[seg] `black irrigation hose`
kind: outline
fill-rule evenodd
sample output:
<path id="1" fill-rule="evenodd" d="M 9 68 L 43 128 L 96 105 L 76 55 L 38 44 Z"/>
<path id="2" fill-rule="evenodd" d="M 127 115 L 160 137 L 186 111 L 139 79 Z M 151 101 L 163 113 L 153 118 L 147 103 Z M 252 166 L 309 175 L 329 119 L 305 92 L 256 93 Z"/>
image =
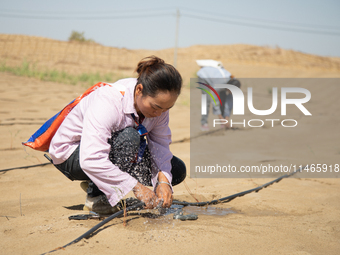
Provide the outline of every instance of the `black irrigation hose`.
<path id="1" fill-rule="evenodd" d="M 52 163 L 42 163 L 44 164 L 40 164 L 25 166 L 12 168 L 0 170 L 0 172 L 4 172 L 18 169 L 23 169 L 36 167 L 43 166 L 51 164 Z"/>
<path id="2" fill-rule="evenodd" d="M 63 246 L 42 254 L 40 255 L 48 254 L 54 252 L 58 250 L 63 249 L 82 240 L 82 239 L 87 237 L 102 226 L 110 221 L 115 218 L 123 214 L 125 210 L 121 210 L 113 214 L 99 223 L 85 233 L 69 243 Z M 136 204 L 128 207 L 126 208 L 126 212 L 140 208 L 141 208 L 145 205 L 144 202 L 140 202 Z"/>
<path id="3" fill-rule="evenodd" d="M 33 165 L 24 166 L 20 167 L 17 167 L 5 169 L 0 170 L 0 172 L 5 172 L 13 170 L 24 169 L 38 167 L 47 165 L 52 164 L 51 160 L 49 159 L 47 159 L 51 162 L 49 163 L 45 163 Z M 179 143 L 184 142 L 190 140 L 189 138 L 184 138 L 184 139 L 172 142 L 175 143 Z M 46 153 L 45 156 L 46 158 Z"/>
<path id="4" fill-rule="evenodd" d="M 273 184 L 273 183 L 281 181 L 283 178 L 287 178 L 290 177 L 298 172 L 304 168 L 301 168 L 295 172 L 288 174 L 282 176 L 274 180 L 260 186 L 256 188 L 245 191 L 229 196 L 220 199 L 203 202 L 191 203 L 184 201 L 173 200 L 173 204 L 174 204 L 186 206 L 203 206 L 212 204 L 225 203 L 230 201 L 237 197 L 240 197 L 252 192 L 257 192 L 264 188 L 265 188 Z M 125 210 L 121 210 L 118 212 L 113 214 L 107 218 L 96 225 L 85 233 L 69 243 L 63 246 L 42 254 L 40 255 L 48 254 L 58 250 L 66 248 L 66 247 L 76 243 L 83 239 L 87 237 L 99 228 L 113 219 L 123 214 Z M 142 208 L 144 205 L 143 201 L 138 203 L 132 206 L 127 207 L 125 211 L 130 211 L 138 208 Z"/>
<path id="5" fill-rule="evenodd" d="M 223 203 L 229 202 L 237 197 L 240 197 L 245 195 L 249 193 L 256 192 L 260 191 L 260 190 L 280 181 L 284 178 L 287 178 L 299 172 L 303 167 L 296 171 L 289 174 L 284 175 L 274 180 L 264 184 L 255 188 L 238 193 L 222 198 L 214 200 L 203 202 L 194 202 L 190 203 L 190 202 L 174 200 L 173 203 L 174 204 L 186 206 L 202 206 L 214 204 Z"/>
<path id="6" fill-rule="evenodd" d="M 214 130 L 206 132 L 202 134 L 200 134 L 190 138 L 185 138 L 171 142 L 174 143 L 181 143 L 189 141 L 192 139 L 207 135 L 220 131 L 219 129 L 215 130 Z M 48 158 L 47 158 L 51 163 L 36 164 L 36 165 L 25 166 L 12 168 L 0 170 L 0 172 L 4 172 L 13 170 L 22 169 L 31 168 L 35 167 L 44 166 L 52 163 L 50 159 Z M 46 153 L 45 156 L 46 158 Z"/>

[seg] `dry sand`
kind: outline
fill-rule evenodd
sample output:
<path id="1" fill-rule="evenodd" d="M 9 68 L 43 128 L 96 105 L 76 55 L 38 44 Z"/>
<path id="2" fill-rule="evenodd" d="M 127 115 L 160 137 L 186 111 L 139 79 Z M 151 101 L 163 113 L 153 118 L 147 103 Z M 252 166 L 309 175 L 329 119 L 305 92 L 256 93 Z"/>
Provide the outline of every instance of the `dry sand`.
<path id="1" fill-rule="evenodd" d="M 252 193 L 215 207 L 232 210 L 236 213 L 218 216 L 200 214 L 197 221 L 177 221 L 168 216 L 155 219 L 148 218 L 146 214 L 131 213 L 127 218 L 127 225 L 123 227 L 123 218 L 116 219 L 100 229 L 95 235 L 78 243 L 57 251 L 53 254 L 300 254 L 340 254 L 340 179 L 288 178 L 256 193 Z M 40 254 L 64 245 L 81 235 L 99 222 L 97 220 L 79 221 L 69 221 L 68 216 L 83 213 L 81 209 L 85 201 L 85 194 L 79 186 L 79 182 L 72 182 L 60 174 L 52 165 L 48 166 L 0 172 L 0 240 L 1 254 Z M 0 169 L 38 164 L 47 162 L 42 153 L 21 146 L 21 142 L 26 140 L 43 122 L 84 91 L 85 87 L 46 82 L 0 73 Z M 286 65 L 282 66 L 271 63 L 255 64 L 235 60 L 229 63 L 229 68 L 237 77 L 340 77 L 339 70 L 318 68 L 312 69 Z M 187 177 L 186 183 L 190 190 L 201 200 L 219 198 L 256 187 L 272 179 L 199 179 Z M 190 164 L 190 141 L 186 138 L 190 137 L 189 90 L 185 88 L 179 102 L 171 111 L 171 126 L 174 141 L 186 140 L 170 145 L 173 153 L 183 159 L 189 168 Z M 188 201 L 194 201 L 185 185 L 182 184 L 174 188 L 176 198 Z M 246 141 L 261 134 L 263 128 L 258 130 L 224 131 L 225 136 L 242 131 L 242 139 Z M 187 82 L 197 68 L 194 62 L 188 66 L 179 68 L 185 75 Z M 340 148 L 337 142 L 326 141 L 329 150 L 339 157 Z M 339 122 L 329 124 L 326 132 L 338 135 Z M 286 144 L 276 152 L 290 151 L 290 144 Z M 318 135 L 306 128 L 305 135 L 313 136 Z M 329 104 L 330 110 L 338 109 L 337 104 Z M 196 59 L 197 55 L 188 55 L 186 59 Z"/>

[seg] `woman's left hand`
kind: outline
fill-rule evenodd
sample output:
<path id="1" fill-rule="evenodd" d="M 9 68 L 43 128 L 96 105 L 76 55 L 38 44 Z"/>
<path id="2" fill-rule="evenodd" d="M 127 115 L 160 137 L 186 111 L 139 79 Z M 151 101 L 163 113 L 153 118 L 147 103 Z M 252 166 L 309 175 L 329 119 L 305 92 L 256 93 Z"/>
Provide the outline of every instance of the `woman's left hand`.
<path id="1" fill-rule="evenodd" d="M 168 208 L 171 206 L 173 197 L 172 194 L 172 190 L 169 184 L 166 184 L 169 183 L 169 182 L 165 176 L 162 172 L 159 172 L 158 181 L 163 183 L 158 183 L 156 190 L 156 194 L 158 198 L 163 200 L 163 202 L 162 207 L 167 208 Z M 164 183 L 165 181 L 166 183 Z"/>

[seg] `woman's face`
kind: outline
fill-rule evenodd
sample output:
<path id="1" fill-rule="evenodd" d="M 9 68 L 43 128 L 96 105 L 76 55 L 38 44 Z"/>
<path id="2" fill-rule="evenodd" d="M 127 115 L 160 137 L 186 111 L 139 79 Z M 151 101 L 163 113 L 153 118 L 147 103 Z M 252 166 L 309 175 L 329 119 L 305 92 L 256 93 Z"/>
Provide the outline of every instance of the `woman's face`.
<path id="1" fill-rule="evenodd" d="M 170 91 L 164 92 L 159 92 L 155 97 L 145 96 L 143 98 L 142 92 L 143 88 L 142 84 L 138 84 L 136 87 L 135 94 L 135 106 L 136 110 L 139 115 L 142 114 L 147 118 L 158 117 L 164 112 L 170 109 L 175 103 L 178 97 L 179 96 L 175 93 L 169 92 Z"/>

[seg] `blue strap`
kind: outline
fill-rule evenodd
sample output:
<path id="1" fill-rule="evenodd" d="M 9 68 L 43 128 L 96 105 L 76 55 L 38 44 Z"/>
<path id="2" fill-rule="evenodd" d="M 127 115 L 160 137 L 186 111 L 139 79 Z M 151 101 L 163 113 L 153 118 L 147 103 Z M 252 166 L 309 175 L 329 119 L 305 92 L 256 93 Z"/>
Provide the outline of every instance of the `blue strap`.
<path id="1" fill-rule="evenodd" d="M 137 162 L 141 162 L 142 160 L 143 155 L 146 147 L 146 141 L 145 137 L 147 133 L 148 133 L 146 128 L 140 123 L 137 122 L 136 119 L 135 115 L 132 112 L 131 116 L 132 116 L 134 120 L 137 125 L 136 129 L 140 135 L 140 147 L 138 153 Z"/>

